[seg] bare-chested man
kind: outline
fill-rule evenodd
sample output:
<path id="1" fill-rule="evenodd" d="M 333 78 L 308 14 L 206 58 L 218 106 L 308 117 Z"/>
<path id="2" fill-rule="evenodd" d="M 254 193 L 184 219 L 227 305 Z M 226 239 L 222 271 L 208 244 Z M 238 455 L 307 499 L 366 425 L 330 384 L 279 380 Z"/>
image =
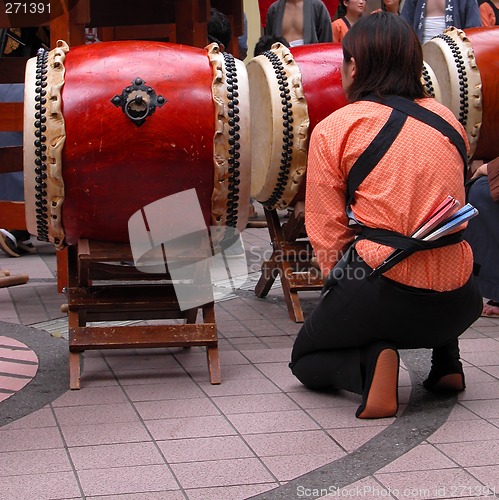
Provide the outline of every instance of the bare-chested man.
<path id="1" fill-rule="evenodd" d="M 292 46 L 322 42 L 332 42 L 332 37 L 331 20 L 327 8 L 321 0 L 278 0 L 272 4 L 269 8 L 266 21 L 265 34 L 276 37 L 282 37 Z"/>
<path id="2" fill-rule="evenodd" d="M 454 26 L 459 29 L 463 29 L 480 26 L 482 25 L 477 0 L 406 0 L 402 9 L 401 16 L 413 26 L 417 33 L 420 40 L 423 44 L 435 36 L 443 32 L 447 27 Z"/>

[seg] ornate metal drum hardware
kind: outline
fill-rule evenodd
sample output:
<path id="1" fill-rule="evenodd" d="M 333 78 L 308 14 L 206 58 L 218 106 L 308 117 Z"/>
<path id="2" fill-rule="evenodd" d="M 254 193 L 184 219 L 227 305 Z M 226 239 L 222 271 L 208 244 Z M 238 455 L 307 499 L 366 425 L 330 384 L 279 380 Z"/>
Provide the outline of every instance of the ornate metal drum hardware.
<path id="1" fill-rule="evenodd" d="M 116 107 L 121 107 L 126 116 L 139 128 L 145 121 L 148 116 L 152 115 L 157 107 L 162 107 L 167 101 L 163 96 L 157 95 L 153 88 L 146 85 L 142 78 L 138 77 L 132 81 L 132 85 L 125 88 L 120 95 L 115 96 L 110 100 Z"/>

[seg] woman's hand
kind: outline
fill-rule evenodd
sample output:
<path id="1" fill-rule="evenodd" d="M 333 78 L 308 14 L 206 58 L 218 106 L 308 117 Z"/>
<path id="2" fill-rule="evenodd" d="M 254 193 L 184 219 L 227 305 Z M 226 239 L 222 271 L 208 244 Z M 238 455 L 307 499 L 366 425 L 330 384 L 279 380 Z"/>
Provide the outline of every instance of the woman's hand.
<path id="1" fill-rule="evenodd" d="M 487 170 L 488 165 L 489 164 L 485 163 L 481 165 L 474 171 L 474 172 L 471 178 L 474 179 L 481 176 L 487 176 L 488 174 L 488 168 Z"/>

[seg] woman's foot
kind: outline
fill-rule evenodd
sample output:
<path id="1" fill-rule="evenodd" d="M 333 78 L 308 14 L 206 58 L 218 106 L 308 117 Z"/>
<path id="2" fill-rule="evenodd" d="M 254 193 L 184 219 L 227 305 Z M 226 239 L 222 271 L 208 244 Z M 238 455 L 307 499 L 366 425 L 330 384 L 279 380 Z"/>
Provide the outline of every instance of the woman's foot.
<path id="1" fill-rule="evenodd" d="M 362 404 L 356 412 L 356 416 L 363 419 L 370 418 L 383 418 L 392 417 L 398 412 L 398 387 L 399 365 L 399 355 L 397 351 L 394 347 L 387 344 L 377 344 L 372 347 L 367 355 L 366 370 L 366 378 Z"/>
<path id="2" fill-rule="evenodd" d="M 483 308 L 481 316 L 484 317 L 499 317 L 499 302 L 491 300 L 488 300 L 483 306 Z"/>
<path id="3" fill-rule="evenodd" d="M 466 389 L 464 374 L 462 367 L 447 367 L 449 368 L 440 369 L 432 368 L 428 377 L 423 383 L 423 386 L 428 390 L 434 392 L 462 392 Z"/>
<path id="4" fill-rule="evenodd" d="M 25 231 L 8 231 L 4 229 L 0 229 L 0 249 L 4 251 L 8 255 L 12 257 L 19 257 L 24 254 L 29 253 L 35 253 L 36 249 L 30 241 L 29 239 L 30 235 Z"/>

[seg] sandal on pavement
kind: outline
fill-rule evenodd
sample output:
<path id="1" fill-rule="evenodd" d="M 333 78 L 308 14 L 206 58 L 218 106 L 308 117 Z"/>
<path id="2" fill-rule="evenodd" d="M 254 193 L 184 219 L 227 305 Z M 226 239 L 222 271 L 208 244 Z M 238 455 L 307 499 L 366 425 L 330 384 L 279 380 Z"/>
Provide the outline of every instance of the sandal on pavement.
<path id="1" fill-rule="evenodd" d="M 499 317 L 499 302 L 491 300 L 489 300 L 484 304 L 481 316 L 484 317 Z"/>
<path id="2" fill-rule="evenodd" d="M 8 255 L 12 257 L 18 257 L 22 254 L 18 250 L 17 245 L 17 241 L 15 237 L 9 232 L 4 229 L 0 229 L 0 249 L 4 251 Z"/>
<path id="3" fill-rule="evenodd" d="M 36 249 L 32 243 L 28 240 L 22 241 L 11 232 L 4 229 L 0 229 L 0 249 L 4 251 L 8 255 L 12 257 L 19 257 L 24 254 L 31 253 L 35 253 Z"/>

